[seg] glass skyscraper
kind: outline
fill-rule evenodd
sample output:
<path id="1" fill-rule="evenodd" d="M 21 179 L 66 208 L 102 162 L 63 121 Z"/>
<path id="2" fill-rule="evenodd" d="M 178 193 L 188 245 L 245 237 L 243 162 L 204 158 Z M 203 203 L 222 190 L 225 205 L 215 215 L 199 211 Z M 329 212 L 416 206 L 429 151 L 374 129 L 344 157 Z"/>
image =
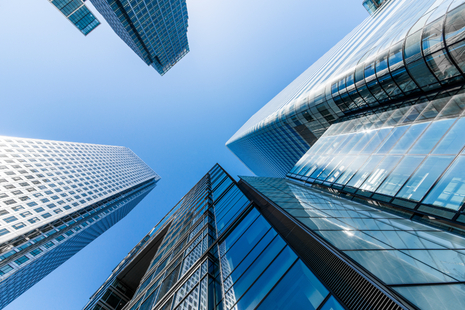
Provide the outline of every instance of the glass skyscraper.
<path id="1" fill-rule="evenodd" d="M 381 207 L 353 200 L 319 189 L 306 186 L 291 179 L 259 177 L 242 177 L 237 183 L 219 165 L 215 165 L 143 239 L 123 260 L 90 299 L 84 310 L 188 310 L 299 309 L 341 310 L 346 309 L 460 309 L 465 307 L 464 264 L 465 238 L 430 224 L 414 221 L 401 213 L 388 212 Z"/>
<path id="2" fill-rule="evenodd" d="M 91 0 L 92 3 L 107 21 L 116 33 L 147 65 L 152 65 L 162 76 L 183 57 L 189 52 L 189 47 L 187 38 L 188 16 L 186 2 L 185 0 L 176 1 L 162 0 L 145 0 L 141 1 L 129 0 Z"/>
<path id="3" fill-rule="evenodd" d="M 462 0 L 429 0 L 419 1 L 391 0 L 382 2 L 374 0 L 381 5 L 363 22 L 258 112 L 227 142 L 227 146 L 255 173 L 262 176 L 285 176 L 318 139 L 334 126 L 350 119 L 368 120 L 389 110 L 396 110 L 396 114 L 408 113 L 405 107 L 428 108 L 420 115 L 409 114 L 407 121 L 416 122 L 433 121 L 440 118 L 459 117 L 463 108 L 460 99 L 455 112 L 450 109 L 460 95 L 461 88 L 464 84 L 464 55 L 465 5 Z M 402 123 L 390 122 L 376 128 L 393 126 Z"/>
<path id="4" fill-rule="evenodd" d="M 98 11 L 106 20 L 115 32 L 146 64 L 151 66 L 159 73 L 163 75 L 190 51 L 187 37 L 188 19 L 186 0 L 173 1 L 165 0 L 145 0 L 141 1 L 131 0 L 90 0 Z M 97 27 L 100 23 L 84 4 L 84 0 L 48 0 L 55 6 L 85 35 Z"/>
<path id="5" fill-rule="evenodd" d="M 0 136 L 0 309 L 5 306 L 72 256 L 125 216 L 154 188 L 160 177 L 129 149 L 124 147 L 17 138 Z"/>

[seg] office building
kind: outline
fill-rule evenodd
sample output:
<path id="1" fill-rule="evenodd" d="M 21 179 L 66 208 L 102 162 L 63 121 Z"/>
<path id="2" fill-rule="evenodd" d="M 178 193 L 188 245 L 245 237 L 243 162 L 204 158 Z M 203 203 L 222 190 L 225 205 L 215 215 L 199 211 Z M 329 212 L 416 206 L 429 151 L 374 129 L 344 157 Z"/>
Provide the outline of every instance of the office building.
<path id="1" fill-rule="evenodd" d="M 421 104 L 425 105 L 442 102 L 450 102 L 464 84 L 464 55 L 465 5 L 462 0 L 435 0 L 415 1 L 393 0 L 381 2 L 373 0 L 377 7 L 370 16 L 259 111 L 249 119 L 227 143 L 228 148 L 235 154 L 257 175 L 284 177 L 309 149 L 333 125 L 351 119 L 380 113 L 384 109 L 394 109 Z M 417 121 L 425 120 L 426 116 L 422 115 Z"/>
<path id="2" fill-rule="evenodd" d="M 124 147 L 18 138 L 0 136 L 0 309 L 5 306 L 56 268 L 124 217 L 154 188 L 160 177 L 130 150 Z"/>
<path id="3" fill-rule="evenodd" d="M 175 1 L 161 0 L 162 1 L 148 0 L 139 1 L 131 0 L 91 0 L 92 4 L 105 19 L 119 37 L 148 65 L 153 67 L 159 74 L 163 75 L 190 51 L 187 37 L 188 17 L 186 0 Z M 70 21 L 85 35 L 89 33 L 100 24 L 84 3 L 85 0 L 48 0 Z"/>
<path id="4" fill-rule="evenodd" d="M 422 223 L 410 219 L 401 213 L 395 214 L 381 207 L 353 200 L 301 184 L 291 179 L 259 177 L 243 177 L 236 183 L 219 165 L 215 165 L 143 239 L 123 260 L 85 306 L 84 310 L 145 310 L 276 309 L 320 309 L 324 310 L 361 309 L 460 309 L 465 307 L 464 272 L 465 239 L 462 235 L 443 231 L 433 219 Z"/>

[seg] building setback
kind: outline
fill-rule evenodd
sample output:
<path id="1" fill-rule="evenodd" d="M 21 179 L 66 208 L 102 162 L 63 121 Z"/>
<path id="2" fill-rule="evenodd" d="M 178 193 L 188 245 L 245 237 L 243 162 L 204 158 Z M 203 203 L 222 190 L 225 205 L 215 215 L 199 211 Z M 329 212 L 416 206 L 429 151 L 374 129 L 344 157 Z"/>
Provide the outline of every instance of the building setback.
<path id="1" fill-rule="evenodd" d="M 4 307 L 124 217 L 154 188 L 160 177 L 129 149 L 124 147 L 6 137 L 0 135 L 0 308 Z"/>
<path id="2" fill-rule="evenodd" d="M 215 165 L 143 239 L 123 260 L 85 306 L 85 310 L 154 310 L 267 309 L 320 309 L 324 310 L 361 309 L 456 309 L 465 307 L 465 292 L 463 288 L 465 237 L 439 229 L 434 223 L 418 223 L 401 214 L 397 215 L 382 208 L 351 200 L 283 178 L 243 177 L 237 183 L 219 165 Z"/>
<path id="3" fill-rule="evenodd" d="M 402 0 L 380 1 L 364 1 L 377 7 L 371 15 L 252 117 L 227 143 L 227 147 L 235 154 L 257 175 L 284 177 L 297 162 L 332 125 L 362 115 L 368 116 L 383 109 L 392 109 L 419 104 L 426 105 L 434 100 L 446 100 L 452 98 L 457 88 L 464 85 L 465 55 L 464 51 L 465 5 L 462 0 L 442 0 L 406 1 Z"/>
<path id="4" fill-rule="evenodd" d="M 159 74 L 163 75 L 190 51 L 187 37 L 188 19 L 186 0 L 171 1 L 167 0 L 145 0 L 141 1 L 129 0 L 91 0 L 92 4 L 105 19 L 119 37 L 148 65 L 153 67 Z M 55 6 L 85 35 L 89 33 L 98 26 L 99 22 L 86 6 L 82 0 L 48 0 Z"/>

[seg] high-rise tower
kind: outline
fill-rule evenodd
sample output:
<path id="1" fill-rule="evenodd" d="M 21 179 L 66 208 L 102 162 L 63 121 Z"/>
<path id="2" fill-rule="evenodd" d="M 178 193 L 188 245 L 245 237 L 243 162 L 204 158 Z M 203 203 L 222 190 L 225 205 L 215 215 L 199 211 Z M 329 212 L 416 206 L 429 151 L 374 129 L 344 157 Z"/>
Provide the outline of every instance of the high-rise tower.
<path id="1" fill-rule="evenodd" d="M 119 264 L 105 282 L 91 298 L 83 310 L 242 310 L 246 309 L 277 310 L 315 309 L 325 310 L 362 309 L 457 309 L 465 307 L 465 293 L 463 289 L 465 237 L 441 230 L 433 221 L 422 223 L 416 222 L 401 214 L 394 214 L 376 206 L 352 200 L 281 178 L 243 177 L 236 183 L 220 166 L 215 165 Z"/>
<path id="2" fill-rule="evenodd" d="M 382 3 L 370 16 L 259 111 L 227 142 L 227 146 L 257 175 L 283 177 L 323 134 L 334 124 L 361 115 L 371 115 L 377 111 L 421 104 L 428 105 L 433 100 L 446 101 L 456 94 L 456 87 L 464 86 L 465 50 L 465 4 L 460 0 L 437 0 L 414 1 L 390 0 Z M 383 1 L 370 1 L 379 3 Z"/>
<path id="3" fill-rule="evenodd" d="M 141 1 L 129 0 L 90 0 L 98 11 L 106 20 L 115 32 L 146 64 L 151 66 L 159 73 L 163 75 L 190 51 L 187 37 L 188 19 L 186 0 L 173 1 L 165 0 L 145 0 Z M 100 23 L 84 3 L 85 0 L 48 0 L 70 21 L 85 35 L 97 27 Z"/>
<path id="4" fill-rule="evenodd" d="M 5 306 L 129 213 L 155 186 L 160 177 L 130 150 L 124 147 L 6 137 L 0 137 L 0 309 Z"/>

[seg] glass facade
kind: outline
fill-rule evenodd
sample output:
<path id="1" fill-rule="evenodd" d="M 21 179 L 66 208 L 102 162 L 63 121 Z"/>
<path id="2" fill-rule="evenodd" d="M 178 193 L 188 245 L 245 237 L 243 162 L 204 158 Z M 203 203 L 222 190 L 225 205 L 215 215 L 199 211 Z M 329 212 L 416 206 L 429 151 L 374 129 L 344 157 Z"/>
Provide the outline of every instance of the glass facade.
<path id="1" fill-rule="evenodd" d="M 107 21 L 112 28 L 121 39 L 148 65 L 153 66 L 162 76 L 183 57 L 189 52 L 189 47 L 187 37 L 188 17 L 186 1 L 173 1 L 163 0 L 159 1 L 149 0 L 138 1 L 132 0 L 91 0 L 92 3 L 99 12 Z"/>
<path id="2" fill-rule="evenodd" d="M 333 125 L 310 149 L 288 173 L 288 177 L 311 184 L 327 187 L 338 191 L 387 203 L 416 212 L 420 214 L 437 216 L 459 224 L 465 223 L 465 215 L 462 215 L 465 194 L 464 189 L 464 180 L 461 175 L 463 170 L 465 139 L 462 134 L 465 121 L 461 102 L 465 101 L 464 90 L 460 87 L 438 94 L 429 98 L 420 98 L 414 104 L 387 111 L 380 110 L 371 111 L 370 115 L 360 115 Z"/>
<path id="3" fill-rule="evenodd" d="M 227 146 L 257 175 L 283 177 L 307 151 L 332 125 L 342 119 L 381 107 L 416 104 L 421 101 L 426 105 L 438 95 L 463 85 L 464 81 L 462 53 L 465 5 L 462 0 L 426 0 L 420 2 L 393 0 L 382 4 L 383 8 L 366 20 L 257 113 L 227 142 Z"/>
<path id="4" fill-rule="evenodd" d="M 154 188 L 160 177 L 129 149 L 121 147 L 7 137 L 0 137 L 0 291 L 0 309 L 5 306 L 125 216 Z"/>
<path id="5" fill-rule="evenodd" d="M 244 181 L 277 206 L 289 216 L 323 239 L 333 249 L 351 261 L 361 266 L 390 289 L 396 292 L 419 309 L 460 309 L 465 307 L 465 290 L 463 284 L 465 260 L 464 252 L 465 238 L 397 215 L 313 188 L 300 185 L 292 181 L 278 178 L 242 177 Z M 276 298 L 275 305 L 286 303 L 285 294 L 281 294 L 281 298 Z M 299 277 L 295 277 L 288 287 L 297 284 Z M 317 296 L 313 291 L 309 288 L 307 293 Z M 307 307 L 294 307 L 294 309 L 307 309 Z M 385 309 L 383 306 L 375 309 Z"/>
<path id="6" fill-rule="evenodd" d="M 89 34 L 92 30 L 96 28 L 100 23 L 96 17 L 92 14 L 85 4 L 83 0 L 49 0 L 69 21 L 85 35 Z"/>
<path id="7" fill-rule="evenodd" d="M 215 165 L 173 209 L 165 218 L 163 224 L 159 224 L 123 261 L 103 285 L 92 297 L 84 309 L 125 309 L 129 310 L 174 309 L 187 309 L 191 310 L 208 309 L 335 309 L 344 309 L 338 300 L 309 268 L 258 210 L 257 205 L 246 197 L 238 185 L 219 165 Z M 117 287 L 124 287 L 125 292 Z"/>

